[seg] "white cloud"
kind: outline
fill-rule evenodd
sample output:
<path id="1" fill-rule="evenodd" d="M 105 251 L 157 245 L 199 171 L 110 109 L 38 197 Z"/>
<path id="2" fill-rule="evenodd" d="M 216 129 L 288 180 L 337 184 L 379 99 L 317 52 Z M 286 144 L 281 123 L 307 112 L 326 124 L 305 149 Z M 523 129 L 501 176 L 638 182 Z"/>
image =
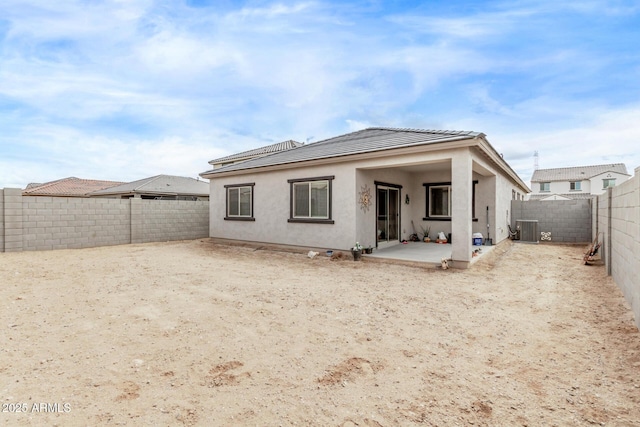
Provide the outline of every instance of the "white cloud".
<path id="1" fill-rule="evenodd" d="M 600 159 L 634 156 L 633 152 L 621 151 L 619 145 L 636 137 L 637 114 L 598 85 L 614 86 L 617 81 L 602 71 L 612 64 L 621 75 L 637 73 L 638 63 L 617 67 L 617 57 L 633 63 L 632 56 L 612 56 L 596 47 L 584 48 L 581 39 L 564 39 L 564 35 L 582 31 L 583 22 L 572 28 L 564 15 L 596 16 L 597 11 L 633 10 L 633 4 L 625 1 L 576 3 L 518 1 L 486 4 L 482 11 L 434 15 L 415 10 L 385 18 L 385 3 L 371 5 L 321 2 L 258 2 L 259 6 L 191 8 L 179 1 L 126 0 L 53 2 L 4 0 L 0 14 L 9 24 L 0 45 L 0 100 L 8 101 L 0 106 L 0 146 L 27 146 L 38 155 L 52 160 L 35 168 L 25 167 L 27 156 L 0 163 L 0 182 L 15 182 L 18 175 L 29 181 L 77 175 L 89 178 L 120 179 L 181 172 L 190 175 L 205 170 L 209 159 L 292 138 L 301 141 L 313 135 L 315 141 L 368 126 L 424 127 L 484 131 L 521 170 L 531 170 L 533 149 L 540 150 L 542 165 L 551 156 L 565 162 L 584 158 L 588 164 Z M 618 144 L 603 152 L 596 150 L 612 137 Z M 576 139 L 589 141 L 586 146 L 574 145 Z M 613 109 L 619 116 L 611 116 L 605 109 Z M 554 28 L 558 21 L 569 27 Z"/>
<path id="2" fill-rule="evenodd" d="M 353 132 L 361 130 L 372 126 L 370 123 L 354 120 L 347 119 L 346 122 L 348 126 L 349 130 L 349 132 Z"/>
<path id="3" fill-rule="evenodd" d="M 292 6 L 288 6 L 281 3 L 274 4 L 268 7 L 260 8 L 251 8 L 247 7 L 243 8 L 238 12 L 231 13 L 228 17 L 232 19 L 237 17 L 241 19 L 246 18 L 271 19 L 288 15 L 293 15 L 298 14 L 310 8 L 315 3 L 311 2 L 304 2 L 302 3 L 297 3 Z"/>
<path id="4" fill-rule="evenodd" d="M 503 33 L 508 30 L 507 26 L 512 26 L 513 16 L 502 14 L 483 14 L 467 17 L 443 18 L 428 16 L 418 16 L 413 15 L 398 15 L 390 17 L 389 20 L 394 23 L 418 33 L 426 33 L 435 35 L 439 37 L 450 37 L 460 39 L 476 39 Z"/>
<path id="5" fill-rule="evenodd" d="M 23 141 L 22 145 L 38 155 L 33 157 L 26 154 L 20 158 L 0 159 L 0 181 L 6 187 L 23 187 L 29 182 L 45 182 L 69 176 L 91 179 L 101 179 L 121 181 L 131 181 L 159 174 L 171 174 L 196 178 L 199 173 L 209 169 L 208 160 L 231 154 L 229 150 L 212 146 L 211 135 L 193 135 L 187 138 L 173 136 L 149 140 L 143 139 L 125 140 L 97 135 L 88 135 L 65 127 L 40 125 L 38 134 L 33 134 L 31 140 Z"/>
<path id="6" fill-rule="evenodd" d="M 633 174 L 636 167 L 640 166 L 640 153 L 637 148 L 640 137 L 640 127 L 632 125 L 640 122 L 640 104 L 612 110 L 601 110 L 582 111 L 580 120 L 569 126 L 547 129 L 540 120 L 535 120 L 519 131 L 516 126 L 510 129 L 503 125 L 494 126 L 494 131 L 488 132 L 488 138 L 497 150 L 505 153 L 505 158 L 524 180 L 529 180 L 533 172 L 534 158 L 534 150 L 539 152 L 539 168 L 551 168 L 613 163 L 625 163 L 629 173 Z"/>

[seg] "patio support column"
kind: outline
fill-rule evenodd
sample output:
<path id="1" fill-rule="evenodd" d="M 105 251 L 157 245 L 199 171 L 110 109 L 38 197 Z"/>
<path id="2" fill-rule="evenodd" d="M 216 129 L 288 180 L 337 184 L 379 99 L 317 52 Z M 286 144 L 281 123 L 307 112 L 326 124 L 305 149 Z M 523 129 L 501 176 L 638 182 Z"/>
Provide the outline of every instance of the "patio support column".
<path id="1" fill-rule="evenodd" d="M 454 268 L 468 268 L 471 260 L 472 226 L 472 158 L 468 147 L 457 151 L 452 157 L 451 163 L 452 210 L 451 222 L 452 232 L 452 256 Z"/>

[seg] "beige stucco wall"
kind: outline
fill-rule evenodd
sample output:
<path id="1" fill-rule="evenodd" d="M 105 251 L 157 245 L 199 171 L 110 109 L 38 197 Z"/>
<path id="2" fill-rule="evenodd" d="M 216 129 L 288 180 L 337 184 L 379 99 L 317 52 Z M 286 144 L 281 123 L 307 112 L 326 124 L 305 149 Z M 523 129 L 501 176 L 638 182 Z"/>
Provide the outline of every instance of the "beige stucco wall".
<path id="1" fill-rule="evenodd" d="M 478 180 L 476 191 L 476 216 L 478 221 L 473 223 L 473 232 L 481 232 L 484 238 L 490 237 L 495 245 L 508 237 L 508 227 L 511 217 L 510 209 L 513 192 L 523 194 L 523 190 L 513 183 L 511 179 L 501 173 L 494 165 L 481 156 L 475 155 L 473 159 L 474 163 L 474 168 L 481 172 L 474 174 L 474 179 Z"/>
<path id="2" fill-rule="evenodd" d="M 499 175 L 496 178 L 496 205 L 493 210 L 492 223 L 492 227 L 491 231 L 494 242 L 499 242 L 509 237 L 508 229 L 511 219 L 511 209 L 512 191 L 518 189 L 512 183 L 503 176 Z"/>
<path id="3" fill-rule="evenodd" d="M 607 172 L 588 179 L 581 180 L 581 191 L 570 190 L 570 181 L 550 181 L 550 191 L 540 192 L 540 183 L 538 182 L 532 183 L 532 194 L 569 194 L 573 193 L 578 194 L 593 194 L 597 195 L 602 194 L 606 191 L 603 187 L 603 179 L 616 179 L 616 186 L 620 185 L 630 178 L 629 175 L 626 175 L 614 172 Z"/>
<path id="4" fill-rule="evenodd" d="M 210 208 L 210 237 L 323 248 L 347 249 L 355 244 L 356 236 L 353 219 L 356 207 L 354 202 L 355 174 L 353 167 L 347 164 L 335 164 L 260 173 L 245 174 L 236 176 L 211 179 Z M 335 224 L 289 223 L 290 209 L 290 188 L 289 179 L 315 178 L 321 176 L 335 176 L 332 185 L 332 218 Z M 245 183 L 255 183 L 253 198 L 254 202 L 253 209 L 255 221 L 243 221 L 225 220 L 226 198 L 225 186 Z"/>
<path id="5" fill-rule="evenodd" d="M 608 172 L 603 174 L 598 175 L 590 179 L 590 186 L 591 194 L 602 194 L 607 190 L 603 188 L 603 179 L 616 179 L 615 187 L 616 187 L 622 184 L 628 180 L 631 176 L 621 174 L 614 172 Z"/>
<path id="6" fill-rule="evenodd" d="M 486 206 L 490 207 L 490 234 L 496 243 L 508 236 L 507 226 L 512 190 L 522 191 L 476 150 L 465 148 L 425 152 L 408 152 L 393 155 L 388 152 L 373 157 L 351 161 L 336 159 L 336 163 L 262 172 L 242 171 L 233 176 L 214 176 L 211 180 L 210 207 L 210 233 L 212 237 L 313 247 L 318 248 L 349 249 L 356 241 L 365 246 L 376 246 L 376 181 L 401 186 L 400 197 L 401 220 L 400 239 L 407 239 L 412 232 L 411 223 L 412 219 L 419 234 L 421 225 L 430 225 L 432 238 L 440 231 L 452 235 L 454 260 L 466 262 L 471 260 L 472 232 L 482 232 L 486 238 Z M 289 179 L 310 178 L 335 175 L 332 185 L 333 205 L 332 214 L 333 224 L 289 223 L 290 195 Z M 453 210 L 461 213 L 457 218 L 471 217 L 472 180 L 478 180 L 476 191 L 476 223 L 464 220 L 442 221 L 425 221 L 426 209 L 426 191 L 423 183 L 452 182 L 454 202 Z M 254 183 L 254 221 L 241 221 L 225 220 L 226 196 L 225 185 L 234 185 Z M 360 194 L 366 187 L 370 190 L 372 202 L 368 209 L 362 209 L 359 202 Z M 410 204 L 405 203 L 406 194 L 410 196 Z"/>
<path id="7" fill-rule="evenodd" d="M 376 247 L 376 235 L 377 231 L 376 210 L 376 181 L 396 185 L 402 186 L 400 193 L 400 219 L 401 223 L 400 236 L 401 239 L 407 239 L 410 232 L 410 221 L 412 217 L 412 202 L 411 198 L 412 192 L 412 175 L 401 170 L 388 169 L 376 170 L 368 170 L 358 169 L 356 176 L 356 194 L 354 197 L 356 204 L 356 217 L 355 224 L 357 241 L 364 246 L 369 246 Z M 360 194 L 364 186 L 369 187 L 372 198 L 372 202 L 368 210 L 362 209 L 359 200 Z M 410 194 L 410 205 L 405 204 L 405 195 Z"/>

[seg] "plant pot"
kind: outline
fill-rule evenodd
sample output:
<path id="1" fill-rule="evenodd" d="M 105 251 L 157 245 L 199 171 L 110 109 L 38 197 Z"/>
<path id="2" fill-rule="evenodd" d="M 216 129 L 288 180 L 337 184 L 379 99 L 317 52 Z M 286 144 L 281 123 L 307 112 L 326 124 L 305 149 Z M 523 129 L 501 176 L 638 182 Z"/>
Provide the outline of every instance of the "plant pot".
<path id="1" fill-rule="evenodd" d="M 365 248 L 364 251 L 365 254 L 372 254 L 372 250 L 374 249 L 371 248 Z"/>
<path id="2" fill-rule="evenodd" d="M 422 240 L 426 243 L 430 243 L 431 241 L 432 240 L 428 237 L 427 237 Z"/>
<path id="3" fill-rule="evenodd" d="M 354 261 L 358 261 L 361 259 L 362 251 L 360 250 L 353 250 L 351 251 L 353 256 Z"/>

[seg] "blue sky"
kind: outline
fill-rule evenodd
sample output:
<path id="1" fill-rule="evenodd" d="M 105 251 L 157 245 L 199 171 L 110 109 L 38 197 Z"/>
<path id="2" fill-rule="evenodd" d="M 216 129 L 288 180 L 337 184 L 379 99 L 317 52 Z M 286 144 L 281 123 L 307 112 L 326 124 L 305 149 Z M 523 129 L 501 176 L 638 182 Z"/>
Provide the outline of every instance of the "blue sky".
<path id="1" fill-rule="evenodd" d="M 128 181 L 163 173 L 197 177 L 213 158 L 289 139 L 311 142 L 372 126 L 481 131 L 527 183 L 530 178 L 537 150 L 541 168 L 622 162 L 632 175 L 640 161 L 640 1 L 518 1 L 333 1 L 87 0 L 1 0 L 0 5 L 0 187 L 23 187 L 30 182 L 43 182 L 66 177 Z"/>

